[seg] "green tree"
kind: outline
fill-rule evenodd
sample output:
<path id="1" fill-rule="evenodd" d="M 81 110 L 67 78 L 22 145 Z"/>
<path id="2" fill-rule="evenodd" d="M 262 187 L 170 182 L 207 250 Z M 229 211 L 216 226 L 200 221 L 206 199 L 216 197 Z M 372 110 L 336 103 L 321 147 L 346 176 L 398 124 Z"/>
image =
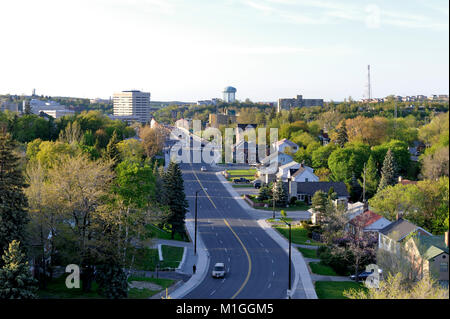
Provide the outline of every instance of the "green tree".
<path id="1" fill-rule="evenodd" d="M 383 166 L 381 172 L 381 177 L 380 182 L 378 187 L 378 191 L 380 191 L 390 185 L 395 185 L 397 182 L 397 168 L 395 159 L 391 149 L 388 149 L 386 156 L 383 162 Z"/>
<path id="2" fill-rule="evenodd" d="M 28 202 L 23 190 L 27 186 L 25 182 L 22 170 L 19 165 L 19 159 L 15 154 L 14 149 L 16 145 L 9 135 L 0 131 L 0 251 L 6 250 L 8 246 L 13 240 L 17 240 L 21 242 L 25 242 L 25 228 L 29 220 L 26 210 Z"/>
<path id="3" fill-rule="evenodd" d="M 188 207 L 188 203 L 185 196 L 183 179 L 181 170 L 178 163 L 171 162 L 164 177 L 164 184 L 166 197 L 165 202 L 170 210 L 170 215 L 168 218 L 168 222 L 172 228 L 171 237 L 174 238 L 175 233 L 178 233 L 185 237 L 184 227 L 185 221 L 185 216 Z"/>
<path id="4" fill-rule="evenodd" d="M 328 195 L 324 192 L 321 190 L 317 191 L 316 191 L 312 198 L 311 203 L 311 205 L 314 210 L 315 211 L 320 213 L 323 214 L 325 213 L 328 205 Z"/>
<path id="5" fill-rule="evenodd" d="M 113 164 L 112 168 L 114 169 L 118 164 L 120 160 L 120 156 L 119 151 L 117 147 L 117 143 L 119 142 L 116 131 L 114 131 L 108 143 L 104 153 L 105 157 L 113 162 Z"/>
<path id="6" fill-rule="evenodd" d="M 282 181 L 277 181 L 273 183 L 272 194 L 274 202 L 275 200 L 275 205 L 279 207 L 286 207 L 286 206 L 288 199 L 287 193 L 283 186 L 283 185 Z"/>
<path id="7" fill-rule="evenodd" d="M 373 156 L 371 155 L 366 165 L 365 180 L 365 184 L 366 198 L 370 198 L 374 196 L 377 190 L 379 180 L 378 177 L 378 172 L 375 161 Z M 361 175 L 361 180 L 360 178 L 359 183 L 362 187 L 364 183 L 364 171 Z"/>
<path id="8" fill-rule="evenodd" d="M 98 291 L 100 295 L 106 298 L 110 299 L 114 299 L 127 298 L 128 293 L 128 289 L 127 276 L 119 265 L 114 263 L 112 264 L 106 264 L 98 266 L 97 267 L 96 281 L 98 285 Z"/>
<path id="9" fill-rule="evenodd" d="M 264 201 L 269 199 L 271 194 L 270 189 L 266 186 L 262 186 L 259 191 L 258 198 L 259 201 Z"/>
<path id="10" fill-rule="evenodd" d="M 393 276 L 390 273 L 384 281 L 380 281 L 379 286 L 375 287 L 371 287 L 366 290 L 359 289 L 359 290 L 352 289 L 343 292 L 345 296 L 351 299 L 448 299 L 449 297 L 448 289 L 444 288 L 437 283 L 434 279 L 429 276 L 425 276 L 419 281 L 411 285 L 404 282 L 401 272 Z"/>
<path id="11" fill-rule="evenodd" d="M 343 120 L 341 125 L 337 130 L 337 132 L 335 142 L 339 147 L 343 148 L 348 141 L 348 137 L 347 130 L 345 122 Z"/>
<path id="12" fill-rule="evenodd" d="M 36 298 L 35 292 L 37 291 L 37 281 L 33 278 L 25 255 L 21 250 L 19 241 L 13 240 L 9 245 L 7 250 L 4 251 L 4 255 L 2 256 L 3 266 L 0 270 L 0 299 L 32 299 Z"/>

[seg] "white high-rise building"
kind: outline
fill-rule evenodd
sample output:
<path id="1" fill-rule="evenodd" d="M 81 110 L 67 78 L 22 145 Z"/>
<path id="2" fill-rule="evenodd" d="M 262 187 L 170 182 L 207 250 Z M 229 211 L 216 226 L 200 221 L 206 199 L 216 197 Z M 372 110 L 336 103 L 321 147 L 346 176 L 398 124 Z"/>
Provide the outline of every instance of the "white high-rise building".
<path id="1" fill-rule="evenodd" d="M 114 93 L 113 98 L 113 104 L 114 116 L 128 118 L 135 118 L 139 121 L 143 123 L 147 122 L 151 119 L 150 108 L 150 92 L 143 92 L 136 90 L 130 90 L 128 91 L 123 91 L 119 93 Z"/>

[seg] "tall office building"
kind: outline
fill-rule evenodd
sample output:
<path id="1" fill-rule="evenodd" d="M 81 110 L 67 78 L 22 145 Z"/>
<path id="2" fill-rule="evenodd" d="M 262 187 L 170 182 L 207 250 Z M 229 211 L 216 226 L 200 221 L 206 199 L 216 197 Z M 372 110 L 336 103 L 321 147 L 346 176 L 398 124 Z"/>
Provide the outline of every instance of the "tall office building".
<path id="1" fill-rule="evenodd" d="M 135 118 L 137 120 L 143 123 L 149 122 L 151 118 L 150 109 L 150 93 L 146 92 L 142 92 L 137 90 L 130 90 L 128 91 L 123 91 L 119 93 L 115 93 L 113 96 L 113 106 L 114 116 L 126 118 L 131 119 Z"/>
<path id="2" fill-rule="evenodd" d="M 308 107 L 315 106 L 319 106 L 323 107 L 323 99 L 304 99 L 302 95 L 297 95 L 296 98 L 282 98 L 278 99 L 277 110 L 279 112 L 281 112 L 281 110 L 289 110 L 293 108 Z"/>

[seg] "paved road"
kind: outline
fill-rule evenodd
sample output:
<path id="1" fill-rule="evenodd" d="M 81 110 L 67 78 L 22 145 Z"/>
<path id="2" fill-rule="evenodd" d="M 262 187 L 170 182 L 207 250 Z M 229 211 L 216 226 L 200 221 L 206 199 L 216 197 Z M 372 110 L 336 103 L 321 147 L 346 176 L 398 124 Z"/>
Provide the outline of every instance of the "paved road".
<path id="1" fill-rule="evenodd" d="M 194 215 L 195 191 L 200 189 L 198 200 L 198 230 L 210 255 L 209 273 L 211 273 L 213 265 L 218 262 L 224 262 L 228 272 L 226 279 L 214 279 L 208 274 L 201 283 L 183 298 L 190 299 L 207 298 L 222 299 L 258 299 L 271 298 L 278 299 L 285 298 L 288 285 L 288 256 L 280 247 L 231 196 L 216 176 L 214 171 L 200 172 L 200 164 L 181 164 L 185 185 L 185 190 L 192 214 Z M 292 264 L 291 280 L 292 284 L 295 276 Z"/>

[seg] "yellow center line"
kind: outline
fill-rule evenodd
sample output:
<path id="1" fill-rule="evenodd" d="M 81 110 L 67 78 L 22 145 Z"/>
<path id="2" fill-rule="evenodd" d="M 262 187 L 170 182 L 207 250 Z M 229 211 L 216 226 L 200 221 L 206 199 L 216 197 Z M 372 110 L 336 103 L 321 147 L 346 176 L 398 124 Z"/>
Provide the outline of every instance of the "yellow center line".
<path id="1" fill-rule="evenodd" d="M 250 256 L 247 249 L 244 244 L 239 237 L 232 228 L 226 219 L 225 218 L 223 219 L 227 227 L 228 227 L 239 242 L 243 249 L 247 257 L 249 266 L 248 270 L 247 275 L 243 283 L 236 293 L 230 298 L 234 300 L 236 296 L 240 293 L 247 283 L 250 277 L 252 266 L 252 264 Z M 202 184 L 194 170 L 192 169 L 192 171 L 196 179 L 205 193 L 207 197 L 214 207 L 214 208 L 218 209 L 208 193 Z M 191 168 L 192 168 L 192 164 L 191 163 Z"/>

